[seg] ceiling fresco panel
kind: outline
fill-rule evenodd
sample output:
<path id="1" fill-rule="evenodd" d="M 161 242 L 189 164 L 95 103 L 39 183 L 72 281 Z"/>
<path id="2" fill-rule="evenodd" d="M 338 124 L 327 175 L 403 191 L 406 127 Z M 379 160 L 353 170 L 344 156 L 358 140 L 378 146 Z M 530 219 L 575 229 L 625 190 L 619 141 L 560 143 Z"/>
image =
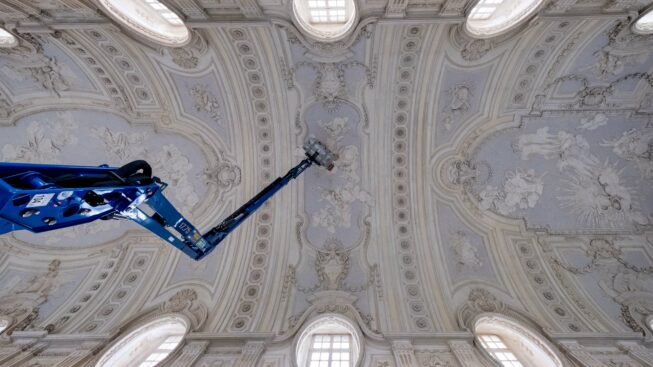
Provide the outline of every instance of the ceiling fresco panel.
<path id="1" fill-rule="evenodd" d="M 490 210 L 503 215 L 515 218 L 523 217 L 530 228 L 542 228 L 559 233 L 564 232 L 602 230 L 631 230 L 638 227 L 651 225 L 651 216 L 653 188 L 650 184 L 652 172 L 646 151 L 653 136 L 646 117 L 628 116 L 598 112 L 593 114 L 577 115 L 545 114 L 541 117 L 523 117 L 521 128 L 505 130 L 489 138 L 474 153 L 473 160 L 486 162 L 491 168 L 493 174 L 485 184 L 474 188 L 482 210 Z"/>

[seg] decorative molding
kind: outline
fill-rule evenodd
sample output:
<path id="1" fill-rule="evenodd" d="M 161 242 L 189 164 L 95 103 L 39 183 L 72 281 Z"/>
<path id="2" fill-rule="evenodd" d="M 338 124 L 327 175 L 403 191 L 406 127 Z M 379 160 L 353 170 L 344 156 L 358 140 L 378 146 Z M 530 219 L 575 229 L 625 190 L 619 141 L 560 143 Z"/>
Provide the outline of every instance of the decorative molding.
<path id="1" fill-rule="evenodd" d="M 192 367 L 195 363 L 205 352 L 209 343 L 208 341 L 191 341 L 186 343 L 179 354 L 171 364 L 170 367 Z"/>
<path id="2" fill-rule="evenodd" d="M 333 42 L 323 42 L 307 38 L 290 23 L 279 19 L 272 19 L 273 24 L 286 32 L 288 40 L 294 44 L 301 44 L 311 54 L 316 61 L 327 62 L 336 62 L 341 61 L 350 56 L 350 48 L 363 37 L 371 37 L 374 27 L 378 19 L 370 17 L 361 20 L 355 30 L 348 36 L 341 40 Z"/>
<path id="3" fill-rule="evenodd" d="M 269 182 L 273 176 L 275 167 L 274 160 L 275 149 L 273 144 L 274 138 L 272 125 L 270 91 L 261 69 L 262 61 L 248 30 L 241 28 L 228 28 L 227 33 L 238 56 L 240 69 L 247 75 L 248 91 L 251 98 L 250 106 L 255 113 L 255 130 L 258 141 L 256 141 L 258 162 L 260 168 L 259 177 L 262 182 Z M 249 255 L 249 263 L 243 289 L 236 308 L 231 317 L 228 328 L 231 331 L 244 331 L 251 327 L 251 323 L 260 299 L 262 285 L 265 281 L 272 244 L 273 233 L 272 228 L 269 224 L 274 212 L 268 204 L 258 209 L 255 216 L 256 223 L 255 236 L 253 250 Z M 238 171 L 238 179 L 240 179 L 240 172 Z"/>
<path id="4" fill-rule="evenodd" d="M 200 331 L 208 316 L 209 311 L 205 304 L 198 300 L 198 296 L 195 290 L 186 288 L 179 291 L 161 305 L 157 314 L 162 314 L 171 313 L 180 314 L 185 316 L 191 321 L 190 330 L 193 331 Z M 153 315 L 149 317 L 154 317 Z"/>
<path id="5" fill-rule="evenodd" d="M 408 86 L 400 90 L 393 102 L 393 116 L 392 157 L 393 187 L 402 188 L 392 192 L 392 207 L 396 218 L 404 218 L 400 221 L 394 221 L 395 241 L 399 244 L 398 253 L 401 275 L 401 281 L 406 297 L 404 302 L 408 303 L 410 315 L 414 326 L 419 330 L 426 331 L 433 329 L 433 319 L 430 315 L 423 296 L 424 288 L 419 278 L 418 261 L 414 247 L 415 236 L 413 227 L 414 223 L 411 217 L 411 187 L 409 167 L 408 151 L 409 143 L 408 138 L 415 133 L 411 131 L 413 122 L 417 118 L 412 116 L 411 108 L 413 85 L 419 77 L 416 73 L 420 55 L 423 47 L 422 42 L 425 36 L 426 26 L 409 26 L 404 30 L 401 39 L 401 48 L 402 52 L 397 55 L 399 61 L 396 76 L 395 84 Z"/>
<path id="6" fill-rule="evenodd" d="M 418 363 L 415 354 L 413 346 L 409 340 L 394 340 L 391 344 L 392 351 L 395 358 L 395 362 L 397 367 L 409 367 L 418 366 Z"/>
<path id="7" fill-rule="evenodd" d="M 440 14 L 443 16 L 462 16 L 465 10 L 468 0 L 445 0 L 445 2 L 441 9 Z"/>
<path id="8" fill-rule="evenodd" d="M 653 352 L 651 349 L 639 344 L 635 342 L 618 342 L 617 345 L 620 350 L 633 358 L 640 363 L 642 363 L 646 367 L 653 367 Z"/>
<path id="9" fill-rule="evenodd" d="M 476 367 L 482 365 L 477 356 L 475 349 L 468 341 L 453 340 L 448 343 L 451 350 L 462 367 Z"/>
<path id="10" fill-rule="evenodd" d="M 559 341 L 558 344 L 568 355 L 586 367 L 609 367 L 602 362 L 598 359 L 593 356 L 585 347 L 581 345 L 576 341 Z"/>
<path id="11" fill-rule="evenodd" d="M 265 348 L 265 342 L 259 341 L 248 341 L 243 348 L 240 356 L 235 366 L 238 367 L 255 367 L 263 352 Z"/>
<path id="12" fill-rule="evenodd" d="M 400 18 L 405 17 L 406 13 L 406 8 L 408 4 L 408 0 L 388 0 L 385 10 L 385 16 L 389 18 Z"/>

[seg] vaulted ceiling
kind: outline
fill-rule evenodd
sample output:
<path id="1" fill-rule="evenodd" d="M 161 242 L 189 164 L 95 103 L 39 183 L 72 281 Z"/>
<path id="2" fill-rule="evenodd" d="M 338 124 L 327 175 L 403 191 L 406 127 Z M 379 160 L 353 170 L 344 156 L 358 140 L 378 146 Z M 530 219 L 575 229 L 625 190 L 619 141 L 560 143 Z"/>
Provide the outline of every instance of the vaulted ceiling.
<path id="1" fill-rule="evenodd" d="M 265 340 L 267 348 L 288 344 L 307 318 L 326 310 L 349 314 L 380 351 L 368 353 L 368 361 L 384 361 L 383 346 L 399 339 L 424 340 L 469 339 L 463 309 L 507 311 L 526 316 L 552 340 L 595 338 L 643 341 L 652 337 L 645 321 L 653 307 L 653 36 L 632 34 L 630 24 L 652 1 L 550 0 L 531 21 L 498 38 L 473 39 L 461 28 L 471 4 L 460 0 L 359 2 L 361 19 L 352 36 L 335 43 L 312 42 L 293 26 L 289 1 L 250 1 L 169 0 L 163 2 L 181 14 L 192 31 L 192 42 L 181 48 L 158 47 L 121 29 L 87 0 L 0 1 L 0 20 L 21 39 L 18 48 L 0 49 L 0 156 L 3 161 L 119 166 L 134 159 L 146 159 L 169 186 L 165 195 L 202 230 L 209 229 L 302 158 L 300 147 L 308 136 L 315 136 L 340 155 L 333 173 L 313 167 L 272 199 L 205 260 L 196 262 L 129 222 L 105 221 L 40 235 L 20 231 L 0 237 L 0 312 L 19 320 L 34 316 L 20 327 L 62 336 L 89 335 L 99 341 L 114 339 L 122 326 L 182 293 L 196 318 L 193 332 L 200 337 Z"/>

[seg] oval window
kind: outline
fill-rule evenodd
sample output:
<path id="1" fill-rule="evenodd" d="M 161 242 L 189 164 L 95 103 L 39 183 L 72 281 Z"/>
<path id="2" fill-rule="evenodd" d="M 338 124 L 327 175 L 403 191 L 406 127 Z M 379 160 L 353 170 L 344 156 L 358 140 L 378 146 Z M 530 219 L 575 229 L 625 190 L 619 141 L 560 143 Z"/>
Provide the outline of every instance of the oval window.
<path id="1" fill-rule="evenodd" d="M 543 2 L 543 0 L 479 0 L 469 13 L 465 23 L 465 27 L 468 32 L 475 37 L 480 38 L 490 38 L 504 33 L 515 27 L 525 21 L 534 14 L 537 9 Z"/>
<path id="2" fill-rule="evenodd" d="M 644 35 L 653 34 L 653 8 L 651 8 L 642 16 L 635 21 L 632 28 L 635 33 Z"/>
<path id="3" fill-rule="evenodd" d="M 182 318 L 174 316 L 166 316 L 147 323 L 130 332 L 111 347 L 102 357 L 96 366 L 99 367 L 154 367 L 167 358 L 180 344 L 188 329 L 188 323 Z"/>
<path id="4" fill-rule="evenodd" d="M 165 46 L 177 47 L 182 46 L 190 41 L 191 35 L 188 29 L 178 15 L 176 14 L 158 0 L 143 0 L 139 1 L 129 0 L 98 0 L 98 2 L 110 17 L 131 30 L 148 39 Z"/>
<path id="5" fill-rule="evenodd" d="M 6 30 L 2 28 L 0 28 L 0 47 L 4 48 L 8 48 L 13 47 L 18 45 L 18 41 L 17 41 L 16 37 Z"/>
<path id="6" fill-rule="evenodd" d="M 306 34 L 317 40 L 327 42 L 340 40 L 349 34 L 356 23 L 357 19 L 357 9 L 354 0 L 293 0 L 293 14 L 297 24 Z"/>

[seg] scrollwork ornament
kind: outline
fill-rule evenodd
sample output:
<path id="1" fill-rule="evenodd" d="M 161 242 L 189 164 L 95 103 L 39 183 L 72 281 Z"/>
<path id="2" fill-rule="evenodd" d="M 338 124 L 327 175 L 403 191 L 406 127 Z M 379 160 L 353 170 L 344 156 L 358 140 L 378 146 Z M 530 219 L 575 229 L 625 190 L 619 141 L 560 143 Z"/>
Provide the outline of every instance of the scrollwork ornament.
<path id="1" fill-rule="evenodd" d="M 208 308 L 200 301 L 198 301 L 198 296 L 196 291 L 191 289 L 186 288 L 181 290 L 176 293 L 160 306 L 159 313 L 177 313 L 185 315 L 191 322 L 191 330 L 198 330 L 205 322 L 208 316 Z"/>
<path id="2" fill-rule="evenodd" d="M 370 37 L 374 26 L 378 19 L 373 17 L 368 17 L 360 22 L 354 31 L 348 36 L 341 40 L 333 42 L 325 42 L 308 37 L 303 34 L 290 23 L 286 21 L 278 19 L 273 19 L 272 22 L 279 28 L 286 31 L 289 43 L 300 44 L 318 59 L 331 62 L 343 60 L 349 56 L 351 52 L 350 49 L 355 43 L 363 37 Z"/>

